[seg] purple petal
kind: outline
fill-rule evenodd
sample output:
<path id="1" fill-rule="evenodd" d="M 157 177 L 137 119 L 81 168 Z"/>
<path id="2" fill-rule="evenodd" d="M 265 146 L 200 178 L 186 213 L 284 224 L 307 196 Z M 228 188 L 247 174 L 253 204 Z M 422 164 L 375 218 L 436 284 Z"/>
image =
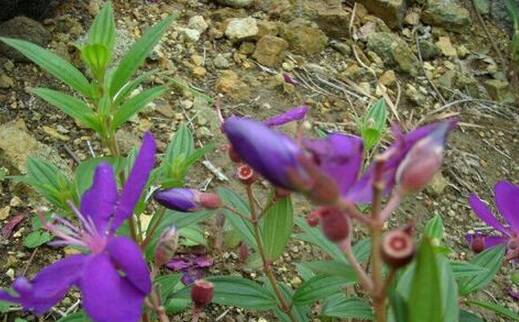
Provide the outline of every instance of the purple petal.
<path id="1" fill-rule="evenodd" d="M 83 255 L 73 255 L 58 261 L 46 267 L 42 270 L 30 281 L 23 277 L 17 278 L 13 284 L 13 289 L 18 294 L 12 295 L 0 289 L 0 300 L 17 303 L 21 305 L 28 310 L 32 310 L 39 315 L 47 311 L 64 297 L 73 284 L 77 284 L 80 276 L 83 270 L 84 264 L 88 257 Z"/>
<path id="2" fill-rule="evenodd" d="M 501 181 L 496 184 L 495 189 L 495 195 L 496 205 L 498 209 L 501 214 L 511 227 L 515 231 L 519 233 L 519 187 L 509 182 L 505 181 Z"/>
<path id="3" fill-rule="evenodd" d="M 83 195 L 81 199 L 80 208 L 81 214 L 86 217 L 90 217 L 96 226 L 97 230 L 104 233 L 106 229 L 114 210 L 117 200 L 117 187 L 112 166 L 106 162 L 102 162 L 96 167 L 92 185 Z"/>
<path id="4" fill-rule="evenodd" d="M 204 275 L 203 271 L 201 269 L 191 268 L 182 271 L 182 275 L 181 280 L 185 285 L 189 285 L 193 283 L 197 280 L 202 278 Z"/>
<path id="5" fill-rule="evenodd" d="M 193 262 L 189 260 L 184 258 L 174 257 L 176 258 L 171 259 L 166 266 L 170 269 L 174 271 L 177 271 L 184 270 L 192 266 Z"/>
<path id="6" fill-rule="evenodd" d="M 363 146 L 362 139 L 358 137 L 340 134 L 331 134 L 324 139 L 314 140 L 306 140 L 304 143 L 305 147 L 313 154 L 314 159 L 323 171 L 328 175 L 335 180 L 340 189 L 341 194 L 346 194 L 356 180 L 362 163 Z"/>
<path id="7" fill-rule="evenodd" d="M 148 269 L 142 253 L 138 245 L 134 241 L 122 236 L 120 237 L 112 238 L 107 245 L 107 250 L 113 263 L 122 271 L 125 273 L 125 277 L 137 288 L 144 293 L 149 293 L 151 290 L 151 286 L 150 273 Z"/>
<path id="8" fill-rule="evenodd" d="M 290 190 L 298 190 L 297 185 L 290 179 L 297 175 L 297 176 L 304 178 L 306 174 L 302 169 L 298 161 L 298 157 L 303 153 L 302 149 L 291 139 L 287 136 L 268 127 L 262 123 L 251 119 L 235 117 L 230 117 L 223 123 L 223 129 L 233 148 L 244 161 L 248 164 L 256 171 L 276 186 Z M 295 174 L 291 176 L 290 173 Z"/>
<path id="9" fill-rule="evenodd" d="M 477 216 L 488 225 L 492 227 L 498 231 L 506 235 L 509 235 L 509 231 L 499 222 L 488 207 L 487 204 L 480 199 L 473 193 L 469 198 L 469 204 L 472 209 Z"/>
<path id="10" fill-rule="evenodd" d="M 194 262 L 194 265 L 199 268 L 205 268 L 209 267 L 213 265 L 213 259 L 208 256 L 202 255 L 204 256 L 196 256 L 193 262 Z"/>
<path id="11" fill-rule="evenodd" d="M 270 127 L 283 125 L 290 122 L 299 120 L 303 119 L 308 111 L 308 106 L 303 105 L 301 106 L 292 108 L 285 112 L 272 117 L 264 121 L 264 124 Z"/>
<path id="12" fill-rule="evenodd" d="M 382 179 L 385 184 L 385 189 L 384 194 L 386 195 L 392 190 L 396 183 L 396 174 L 400 164 L 405 158 L 407 154 L 416 143 L 430 135 L 436 135 L 435 130 L 447 122 L 448 126 L 447 131 L 442 131 L 443 134 L 441 139 L 444 140 L 450 131 L 456 128 L 457 120 L 452 119 L 432 124 L 418 128 L 405 135 L 401 133 L 399 128 L 395 127 L 393 129 L 395 138 L 395 142 L 381 155 L 385 160 L 382 171 Z M 358 203 L 370 203 L 372 198 L 373 186 L 373 182 L 375 178 L 375 164 L 372 164 L 361 178 L 348 193 L 346 197 L 353 202 Z"/>
<path id="13" fill-rule="evenodd" d="M 6 239 L 8 239 L 11 235 L 16 227 L 25 219 L 25 215 L 24 214 L 21 214 L 17 215 L 8 221 L 2 228 L 0 232 L 0 236 L 1 236 Z"/>
<path id="14" fill-rule="evenodd" d="M 508 238 L 501 236 L 488 235 L 476 234 L 467 234 L 465 237 L 467 241 L 468 244 L 471 245 L 473 238 L 477 235 L 483 238 L 485 246 L 485 249 L 494 247 L 498 245 L 506 243 L 508 240 Z"/>
<path id="15" fill-rule="evenodd" d="M 195 200 L 195 194 L 192 189 L 180 188 L 174 188 L 172 189 L 156 191 L 154 195 L 154 199 L 160 204 L 165 207 L 169 209 L 178 211 L 183 212 L 192 212 L 197 210 L 200 208 L 197 204 Z"/>
<path id="16" fill-rule="evenodd" d="M 82 303 L 86 312 L 91 319 L 97 322 L 136 322 L 140 321 L 144 299 L 146 294 L 137 289 L 125 278 L 121 277 L 111 261 L 109 256 L 105 254 L 94 255 L 85 265 L 84 273 L 80 283 L 80 288 L 82 296 Z"/>
<path id="17" fill-rule="evenodd" d="M 133 211 L 139 200 L 148 180 L 150 173 L 154 167 L 155 161 L 156 145 L 153 136 L 149 133 L 145 133 L 142 144 L 131 171 L 123 188 L 117 209 L 116 209 L 112 225 L 112 230 L 116 230 L 124 221 L 133 214 Z"/>

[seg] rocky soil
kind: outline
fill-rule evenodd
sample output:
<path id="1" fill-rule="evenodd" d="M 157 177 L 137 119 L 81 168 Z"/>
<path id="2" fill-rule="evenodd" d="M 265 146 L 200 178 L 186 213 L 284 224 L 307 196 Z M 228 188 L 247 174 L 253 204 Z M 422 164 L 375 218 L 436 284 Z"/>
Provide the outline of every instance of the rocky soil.
<path id="1" fill-rule="evenodd" d="M 516 103 L 514 85 L 507 82 L 509 34 L 497 1 L 478 1 L 477 11 L 470 1 L 440 0 L 372 0 L 352 1 L 330 0 L 212 0 L 114 1 L 118 31 L 117 56 L 124 52 L 146 27 L 169 15 L 176 18 L 170 30 L 148 59 L 144 70 L 158 68 L 164 73 L 153 79 L 152 83 L 166 83 L 166 76 L 178 79 L 209 96 L 218 97 L 225 115 L 238 114 L 264 118 L 305 102 L 311 109 L 307 127 L 330 131 L 356 132 L 355 118 L 364 113 L 370 103 L 382 97 L 391 111 L 391 119 L 407 129 L 435 120 L 453 116 L 461 117 L 461 127 L 451 138 L 445 166 L 431 186 L 414 201 L 409 201 L 389 225 L 413 219 L 419 226 L 435 214 L 441 214 L 447 228 L 447 244 L 457 252 L 452 257 L 461 258 L 472 255 L 464 243 L 464 233 L 480 225 L 465 202 L 468 194 L 474 191 L 488 199 L 494 182 L 505 178 L 519 184 L 519 110 Z M 62 85 L 14 52 L 0 45 L 0 167 L 11 175 L 24 173 L 27 156 L 35 154 L 53 162 L 70 174 L 77 161 L 105 153 L 94 135 L 54 108 L 29 94 L 28 88 L 42 86 L 64 89 Z M 189 122 L 199 143 L 213 142 L 224 143 L 215 112 L 205 100 L 182 88 L 172 86 L 168 94 L 148 106 L 145 112 L 120 131 L 119 141 L 125 152 L 135 146 L 144 131 L 151 130 L 159 140 L 159 148 L 163 149 L 180 122 Z M 29 233 L 34 209 L 43 204 L 35 193 L 18 183 L 5 180 L 0 183 L 0 230 L 12 224 L 14 219 L 21 220 L 10 233 L 0 234 L 0 286 L 6 286 L 16 276 L 26 271 L 30 275 L 63 254 L 44 246 L 33 251 L 23 247 L 22 240 Z M 49 48 L 75 63 L 80 62 L 76 48 L 99 8 L 100 0 L 68 1 L 59 5 L 51 18 L 1 17 L 0 35 L 25 38 Z M 280 279 L 296 284 L 301 282 L 294 269 L 293 261 L 321 255 L 308 245 L 294 241 L 277 267 Z M 484 301 L 499 301 L 517 312 L 519 307 L 506 293 L 511 286 L 509 266 L 503 268 L 495 284 L 481 296 Z M 193 187 L 231 185 L 201 165 L 196 167 L 189 179 Z M 272 316 L 231 309 L 221 321 L 275 321 Z M 214 271 L 236 271 L 237 250 L 227 250 L 217 256 Z M 72 294 L 39 321 L 53 321 L 76 304 L 78 294 Z M 221 150 L 206 158 L 231 179 L 234 169 Z M 206 321 L 213 321 L 227 309 L 216 305 L 207 312 Z M 3 321 L 12 321 L 19 315 L 35 322 L 35 317 L 16 312 L 4 316 Z M 300 202 L 297 213 L 304 215 L 312 208 Z M 297 81 L 296 85 L 283 81 L 284 72 Z M 488 314 L 487 321 L 505 321 Z M 188 315 L 177 317 L 176 321 L 188 321 Z M 242 272 L 255 277 L 254 272 Z"/>

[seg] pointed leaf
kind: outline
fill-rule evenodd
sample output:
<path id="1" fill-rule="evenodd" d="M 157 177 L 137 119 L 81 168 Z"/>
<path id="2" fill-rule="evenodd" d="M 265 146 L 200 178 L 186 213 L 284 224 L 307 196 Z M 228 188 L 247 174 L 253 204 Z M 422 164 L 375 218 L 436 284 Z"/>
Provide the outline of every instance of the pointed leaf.
<path id="1" fill-rule="evenodd" d="M 468 301 L 469 304 L 478 306 L 479 307 L 486 309 L 510 320 L 507 321 L 519 321 L 519 315 L 511 310 L 498 304 L 494 304 L 489 302 L 475 301 Z"/>
<path id="2" fill-rule="evenodd" d="M 294 222 L 293 221 L 294 216 L 292 202 L 290 197 L 286 197 L 277 201 L 268 209 L 262 220 L 262 237 L 266 255 L 269 260 L 274 261 L 280 256 L 281 256 L 291 235 Z"/>
<path id="3" fill-rule="evenodd" d="M 125 122 L 129 120 L 132 116 L 136 115 L 139 111 L 156 98 L 163 94 L 167 89 L 163 86 L 157 86 L 146 90 L 131 98 L 121 105 L 115 114 L 113 118 L 112 125 L 114 129 L 118 128 Z"/>
<path id="4" fill-rule="evenodd" d="M 304 282 L 295 292 L 293 296 L 293 300 L 295 304 L 302 305 L 310 305 L 317 301 L 322 300 L 327 297 L 336 293 L 340 292 L 343 287 L 349 284 L 349 280 L 342 277 L 322 275 L 318 275 Z"/>
<path id="5" fill-rule="evenodd" d="M 369 320 L 373 320 L 373 312 L 371 306 L 364 300 L 360 298 L 356 297 L 348 297 L 343 294 L 338 294 L 328 297 L 323 305 L 322 312 L 321 310 L 322 315 L 330 317 L 336 317 L 342 319 L 350 319 Z"/>
<path id="6" fill-rule="evenodd" d="M 114 45 L 116 32 L 114 19 L 112 5 L 110 1 L 108 1 L 99 12 L 89 30 L 88 35 L 88 44 L 100 44 L 104 46 L 107 50 L 108 55 L 110 56 Z"/>
<path id="7" fill-rule="evenodd" d="M 465 278 L 459 281 L 458 285 L 459 287 L 460 295 L 463 296 L 481 289 L 491 282 L 501 266 L 505 253 L 505 245 L 500 245 L 486 250 L 474 257 L 470 262 L 471 264 L 488 269 L 486 272 L 469 278 Z"/>
<path id="8" fill-rule="evenodd" d="M 64 59 L 41 47 L 32 43 L 23 40 L 0 37 L 0 40 L 21 52 L 25 56 L 43 69 L 86 97 L 91 97 L 92 91 L 90 84 L 83 74 L 76 68 Z"/>
<path id="9" fill-rule="evenodd" d="M 165 32 L 171 23 L 173 19 L 172 17 L 168 17 L 147 30 L 144 34 L 130 49 L 122 59 L 112 76 L 112 81 L 110 87 L 110 93 L 113 98 L 129 80 L 131 77 L 143 63 L 146 57 L 153 49 Z"/>

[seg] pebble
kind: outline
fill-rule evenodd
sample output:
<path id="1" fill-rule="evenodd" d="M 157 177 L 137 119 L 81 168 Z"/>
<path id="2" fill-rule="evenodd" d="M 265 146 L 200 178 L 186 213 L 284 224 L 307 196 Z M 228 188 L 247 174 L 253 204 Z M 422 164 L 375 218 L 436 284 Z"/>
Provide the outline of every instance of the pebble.
<path id="1" fill-rule="evenodd" d="M 4 220 L 8 218 L 10 214 L 11 207 L 10 206 L 6 206 L 1 209 L 0 210 L 0 220 Z"/>
<path id="2" fill-rule="evenodd" d="M 205 32 L 208 28 L 209 26 L 207 22 L 205 20 L 203 16 L 198 15 L 190 18 L 188 24 L 188 28 L 195 30 L 196 30 L 201 34 Z"/>
<path id="3" fill-rule="evenodd" d="M 218 54 L 213 60 L 213 62 L 216 68 L 223 69 L 229 68 L 231 64 L 228 59 L 226 59 L 224 55 L 220 54 Z"/>

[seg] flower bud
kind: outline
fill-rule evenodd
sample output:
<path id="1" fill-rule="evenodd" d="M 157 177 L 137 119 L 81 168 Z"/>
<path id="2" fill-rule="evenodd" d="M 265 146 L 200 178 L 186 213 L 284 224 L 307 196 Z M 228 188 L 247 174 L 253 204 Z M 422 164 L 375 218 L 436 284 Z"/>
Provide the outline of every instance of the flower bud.
<path id="1" fill-rule="evenodd" d="M 250 254 L 248 246 L 243 242 L 241 242 L 239 248 L 239 256 L 240 262 L 245 263 L 248 258 Z"/>
<path id="2" fill-rule="evenodd" d="M 276 187 L 274 192 L 276 200 L 277 199 L 281 199 L 289 196 L 291 193 L 290 191 L 282 188 Z"/>
<path id="3" fill-rule="evenodd" d="M 213 290 L 214 286 L 211 282 L 204 280 L 196 280 L 193 284 L 191 292 L 191 298 L 196 308 L 201 309 L 212 301 L 214 293 Z"/>
<path id="4" fill-rule="evenodd" d="M 350 225 L 348 217 L 338 209 L 333 207 L 325 207 L 318 210 L 318 216 L 320 217 L 321 225 L 322 230 L 325 236 L 330 240 L 334 242 L 339 242 L 345 240 L 349 236 L 350 230 Z"/>
<path id="5" fill-rule="evenodd" d="M 320 214 L 318 210 L 317 211 L 313 211 L 309 214 L 307 215 L 306 220 L 309 226 L 314 227 L 315 227 L 319 224 L 320 220 Z"/>
<path id="6" fill-rule="evenodd" d="M 237 168 L 237 170 L 236 174 L 238 179 L 244 184 L 249 185 L 255 182 L 256 180 L 257 179 L 253 169 L 250 166 L 243 164 Z"/>
<path id="7" fill-rule="evenodd" d="M 228 145 L 228 155 L 231 161 L 235 162 L 236 163 L 240 163 L 242 161 L 239 155 L 232 146 L 233 145 Z"/>
<path id="8" fill-rule="evenodd" d="M 471 249 L 476 253 L 478 253 L 482 252 L 485 248 L 485 241 L 483 236 L 478 234 L 475 234 L 472 238 L 470 245 Z"/>
<path id="9" fill-rule="evenodd" d="M 386 233 L 383 238 L 382 243 L 382 256 L 386 264 L 393 268 L 397 269 L 402 267 L 408 264 L 412 259 L 414 255 L 415 251 L 415 244 L 412 235 L 404 230 L 394 230 Z"/>
<path id="10" fill-rule="evenodd" d="M 442 123 L 429 135 L 420 140 L 410 149 L 405 158 L 399 166 L 396 175 L 397 181 L 404 192 L 419 192 L 429 183 L 440 168 L 443 160 L 444 142 L 449 129 L 449 123 Z"/>
<path id="11" fill-rule="evenodd" d="M 218 195 L 214 193 L 203 193 L 192 189 L 182 188 L 174 188 L 172 189 L 155 191 L 154 199 L 163 206 L 169 209 L 184 212 L 193 212 L 202 209 L 215 209 L 221 207 L 222 203 Z"/>
<path id="12" fill-rule="evenodd" d="M 178 239 L 179 237 L 176 229 L 173 225 L 172 227 L 168 228 L 163 232 L 159 238 L 155 252 L 155 264 L 160 267 L 166 264 L 174 256 L 178 246 Z"/>

